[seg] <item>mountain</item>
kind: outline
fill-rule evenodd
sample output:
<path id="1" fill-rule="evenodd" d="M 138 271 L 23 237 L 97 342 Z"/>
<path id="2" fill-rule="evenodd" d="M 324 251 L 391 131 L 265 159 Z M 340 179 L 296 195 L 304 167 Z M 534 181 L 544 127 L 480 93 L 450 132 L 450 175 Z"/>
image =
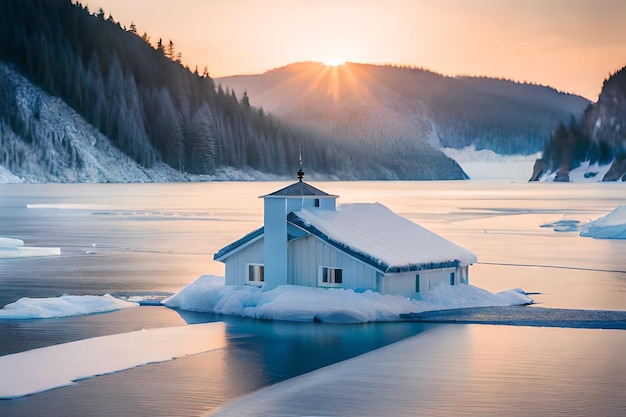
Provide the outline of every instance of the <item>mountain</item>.
<path id="1" fill-rule="evenodd" d="M 489 78 L 465 77 L 448 77 L 424 69 L 349 63 L 339 66 L 328 66 L 312 62 L 303 62 L 275 69 L 262 74 L 219 78 L 214 81 L 232 89 L 239 94 L 247 93 L 251 103 L 298 126 L 338 136 L 374 147 L 381 153 L 395 157 L 445 147 L 459 149 L 472 146 L 477 150 L 490 150 L 503 155 L 528 155 L 540 152 L 554 125 L 575 115 L 580 115 L 589 102 L 581 97 L 560 92 L 548 87 Z"/>
<path id="2" fill-rule="evenodd" d="M 287 124 L 250 104 L 248 96 L 215 86 L 208 73 L 201 74 L 183 67 L 172 43 L 166 48 L 161 39 L 153 47 L 147 34 L 139 36 L 132 27 L 127 30 L 101 10 L 93 14 L 83 5 L 66 0 L 8 0 L 0 2 L 0 58 L 4 72 L 13 74 L 0 81 L 0 164 L 4 177 L 8 177 L 7 170 L 27 181 L 150 181 L 154 176 L 140 174 L 154 168 L 160 172 L 159 178 L 170 180 L 220 176 L 224 171 L 255 172 L 260 175 L 293 176 L 298 168 L 298 154 L 302 153 L 308 173 L 320 178 L 349 179 L 461 179 L 467 176 L 453 160 L 438 153 L 422 155 L 408 152 L 405 158 L 396 158 L 360 143 L 344 140 L 340 137 Z M 82 135 L 69 132 L 76 123 L 84 133 L 92 127 L 89 141 L 106 146 L 96 153 L 100 161 L 109 161 L 104 155 L 122 159 L 135 165 L 130 176 L 106 173 L 108 162 L 97 168 L 98 174 L 86 173 L 92 163 L 79 139 Z M 44 90 L 47 96 L 33 91 Z"/>
<path id="3" fill-rule="evenodd" d="M 589 105 L 580 119 L 572 118 L 568 124 L 560 123 L 545 146 L 542 157 L 536 161 L 530 181 L 572 181 L 576 182 L 587 181 L 626 181 L 626 66 L 604 81 L 603 87 L 597 103 Z"/>
<path id="4" fill-rule="evenodd" d="M 113 145 L 109 139 L 86 121 L 62 100 L 47 93 L 32 84 L 11 67 L 0 63 L 0 168 L 5 167 L 0 174 L 0 182 L 19 182 L 25 180 L 31 182 L 145 182 L 176 179 L 183 179 L 181 175 L 165 164 L 154 164 L 152 168 L 144 168 Z"/>

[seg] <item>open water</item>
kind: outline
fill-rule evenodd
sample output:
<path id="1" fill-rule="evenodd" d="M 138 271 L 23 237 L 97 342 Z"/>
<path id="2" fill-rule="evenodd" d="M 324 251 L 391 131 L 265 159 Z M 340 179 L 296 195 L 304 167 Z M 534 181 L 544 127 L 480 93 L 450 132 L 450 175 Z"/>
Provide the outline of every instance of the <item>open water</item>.
<path id="1" fill-rule="evenodd" d="M 268 322 L 178 311 L 152 306 L 106 314 L 50 320 L 0 321 L 0 355 L 94 336 L 207 321 L 225 321 L 227 328 L 228 347 L 217 351 L 86 380 L 70 386 L 19 399 L 0 401 L 0 416 L 187 416 L 202 415 L 232 400 L 281 381 L 279 396 L 290 403 L 285 415 L 298 414 L 297 382 L 310 377 L 306 373 L 370 351 L 358 368 L 366 370 L 368 361 L 388 371 L 358 376 L 366 387 L 381 383 L 388 391 L 350 393 L 350 399 L 330 396 L 321 402 L 339 415 L 361 415 L 367 408 L 391 415 L 626 415 L 624 392 L 626 332 L 619 330 L 515 327 L 471 324 L 395 323 L 355 325 Z M 0 185 L 0 236 L 22 239 L 27 245 L 61 247 L 62 256 L 36 259 L 0 259 L 0 307 L 22 297 L 56 297 L 63 294 L 167 295 L 204 273 L 223 274 L 223 266 L 211 260 L 213 252 L 262 224 L 262 200 L 256 197 L 275 191 L 287 183 L 260 183 Z M 493 181 L 456 182 L 311 182 L 320 189 L 341 196 L 339 203 L 378 201 L 416 222 L 476 252 L 480 261 L 470 269 L 470 283 L 494 292 L 519 287 L 536 294 L 537 307 L 568 309 L 626 311 L 626 240 L 596 240 L 539 226 L 561 220 L 588 221 L 604 215 L 626 201 L 626 184 L 534 184 Z M 404 339 L 416 345 L 414 354 L 422 363 L 405 362 L 420 376 L 393 378 L 397 356 L 372 350 Z M 327 390 L 334 391 L 333 380 L 342 385 L 341 376 L 328 368 L 317 371 L 314 377 L 327 382 Z M 279 413 L 282 409 L 266 404 L 266 412 Z M 319 411 L 301 404 L 302 413 Z M 442 346 L 457 346 L 449 352 Z"/>

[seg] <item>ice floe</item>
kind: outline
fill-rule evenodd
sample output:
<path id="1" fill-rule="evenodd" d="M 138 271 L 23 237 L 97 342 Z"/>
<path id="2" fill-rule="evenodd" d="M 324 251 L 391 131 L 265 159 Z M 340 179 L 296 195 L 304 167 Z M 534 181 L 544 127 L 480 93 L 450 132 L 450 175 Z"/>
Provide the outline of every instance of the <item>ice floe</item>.
<path id="1" fill-rule="evenodd" d="M 225 323 L 213 323 L 153 329 L 86 339 L 7 355 L 0 357 L 0 399 L 15 398 L 72 384 L 78 380 L 116 372 L 151 363 L 161 362 L 226 347 Z"/>
<path id="2" fill-rule="evenodd" d="M 24 246 L 24 241 L 19 239 L 0 237 L 0 259 L 5 258 L 26 258 L 31 257 L 54 256 L 62 254 L 60 248 L 48 247 L 30 247 Z"/>
<path id="3" fill-rule="evenodd" d="M 33 319 L 56 318 L 80 315 L 92 314 L 109 312 L 126 308 L 138 307 L 140 303 L 124 301 L 107 294 L 102 296 L 94 295 L 65 295 L 54 298 L 22 298 L 15 302 L 6 305 L 0 311 L 0 319 Z"/>
<path id="4" fill-rule="evenodd" d="M 611 213 L 585 224 L 581 228 L 581 236 L 591 237 L 599 239 L 626 239 L 626 206 L 620 205 L 615 208 Z"/>

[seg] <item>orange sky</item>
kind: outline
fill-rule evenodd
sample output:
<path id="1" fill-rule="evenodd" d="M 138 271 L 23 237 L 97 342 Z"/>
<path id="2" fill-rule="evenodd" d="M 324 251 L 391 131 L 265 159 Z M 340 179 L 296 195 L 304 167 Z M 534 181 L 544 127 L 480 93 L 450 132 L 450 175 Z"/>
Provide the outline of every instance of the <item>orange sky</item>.
<path id="1" fill-rule="evenodd" d="M 448 75 L 484 75 L 549 85 L 563 91 L 579 94 L 595 101 L 605 78 L 626 64 L 626 0 L 295 0 L 82 0 L 94 13 L 101 7 L 127 28 L 134 21 L 140 33 L 147 32 L 155 43 L 161 37 L 166 43 L 171 39 L 183 56 L 183 62 L 191 68 L 207 66 L 212 77 L 257 73 L 298 61 L 342 61 L 403 64 L 422 67 Z"/>

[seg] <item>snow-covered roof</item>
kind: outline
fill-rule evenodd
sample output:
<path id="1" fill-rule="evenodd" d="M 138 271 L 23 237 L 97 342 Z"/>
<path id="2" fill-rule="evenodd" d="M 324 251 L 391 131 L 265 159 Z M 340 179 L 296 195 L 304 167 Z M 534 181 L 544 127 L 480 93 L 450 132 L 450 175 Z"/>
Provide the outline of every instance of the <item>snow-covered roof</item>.
<path id="1" fill-rule="evenodd" d="M 299 196 L 323 197 L 328 197 L 335 198 L 338 196 L 331 195 L 305 182 L 300 181 L 295 183 L 262 197 L 270 197 L 275 196 L 279 197 L 294 196 L 301 197 Z"/>
<path id="2" fill-rule="evenodd" d="M 340 206 L 337 210 L 303 209 L 289 214 L 288 219 L 291 223 L 311 233 L 335 247 L 384 272 L 399 272 L 448 267 L 460 265 L 469 265 L 477 261 L 476 254 L 396 214 L 380 203 L 359 203 Z"/>

